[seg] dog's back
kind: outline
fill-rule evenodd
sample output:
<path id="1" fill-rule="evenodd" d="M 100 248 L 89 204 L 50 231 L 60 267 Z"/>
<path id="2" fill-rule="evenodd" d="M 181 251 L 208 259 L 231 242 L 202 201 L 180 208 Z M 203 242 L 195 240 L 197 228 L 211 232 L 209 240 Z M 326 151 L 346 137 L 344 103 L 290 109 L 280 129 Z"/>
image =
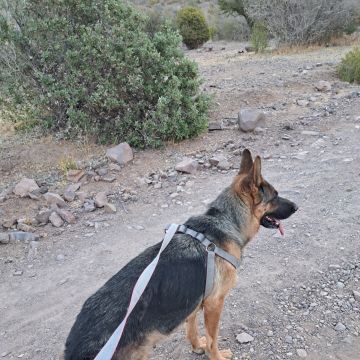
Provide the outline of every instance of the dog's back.
<path id="1" fill-rule="evenodd" d="M 205 254 L 201 246 L 188 236 L 184 235 L 176 235 L 162 254 L 159 263 L 147 288 L 129 318 L 118 348 L 118 354 L 125 348 L 128 359 L 132 350 L 146 345 L 154 334 L 167 335 L 183 322 L 186 317 L 197 307 L 202 300 L 206 277 L 205 272 Z M 142 271 L 154 259 L 161 245 L 156 243 L 131 261 L 85 302 L 71 330 L 65 345 L 65 360 L 93 360 L 125 316 L 133 288 Z"/>

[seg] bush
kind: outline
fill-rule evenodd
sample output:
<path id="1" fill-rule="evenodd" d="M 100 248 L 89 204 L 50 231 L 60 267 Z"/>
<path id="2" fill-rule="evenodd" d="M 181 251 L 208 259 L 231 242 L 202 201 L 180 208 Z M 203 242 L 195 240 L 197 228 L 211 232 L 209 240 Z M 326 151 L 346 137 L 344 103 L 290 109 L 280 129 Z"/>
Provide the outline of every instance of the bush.
<path id="1" fill-rule="evenodd" d="M 271 35 L 284 43 L 292 45 L 307 44 L 318 42 L 326 42 L 333 35 L 341 31 L 348 22 L 351 17 L 351 8 L 342 0 L 304 0 L 300 1 L 296 0 L 251 0 L 253 1 L 246 0 L 246 11 L 249 17 L 257 21 L 263 22 Z"/>
<path id="2" fill-rule="evenodd" d="M 187 7 L 180 10 L 177 14 L 177 23 L 181 36 L 182 34 L 184 44 L 190 49 L 194 49 L 199 47 L 210 39 L 210 33 L 209 28 L 204 15 L 200 9 L 193 7 Z"/>
<path id="3" fill-rule="evenodd" d="M 360 85 L 360 47 L 358 47 L 353 50 L 346 55 L 342 60 L 338 68 L 338 73 L 341 80 L 346 81 L 352 83 L 359 83 Z"/>
<path id="4" fill-rule="evenodd" d="M 200 82 L 196 64 L 185 57 L 180 48 L 181 36 L 173 30 L 165 27 L 151 36 L 146 33 L 147 19 L 131 6 L 118 0 L 40 0 L 34 1 L 12 0 L 6 9 L 0 9 L 0 58 L 1 78 L 14 102 L 29 103 L 37 108 L 43 126 L 70 136 L 89 134 L 102 142 L 115 142 L 126 141 L 136 147 L 159 146 L 168 140 L 177 141 L 197 135 L 206 127 L 209 99 L 200 92 Z"/>
<path id="5" fill-rule="evenodd" d="M 265 25 L 259 22 L 257 22 L 253 25 L 251 35 L 251 42 L 255 52 L 263 52 L 266 48 L 268 45 L 268 33 L 266 28 Z"/>

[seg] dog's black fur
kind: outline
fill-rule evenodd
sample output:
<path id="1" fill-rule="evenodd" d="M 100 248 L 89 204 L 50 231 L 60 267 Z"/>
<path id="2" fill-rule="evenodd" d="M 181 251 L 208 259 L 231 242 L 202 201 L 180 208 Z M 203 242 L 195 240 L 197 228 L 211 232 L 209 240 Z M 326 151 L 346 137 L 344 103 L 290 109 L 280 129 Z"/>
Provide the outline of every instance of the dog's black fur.
<path id="1" fill-rule="evenodd" d="M 122 359 L 131 359 L 132 350 L 145 345 L 150 334 L 155 333 L 168 335 L 202 304 L 206 278 L 206 252 L 203 246 L 188 235 L 176 234 L 161 256 L 152 278 L 139 302 L 128 319 L 124 332 L 113 360 Z M 134 285 L 142 272 L 158 253 L 161 242 L 147 249 L 131 261 L 85 302 L 69 334 L 65 348 L 65 360 L 93 360 L 124 317 L 126 312 Z M 235 242 L 241 249 L 250 239 L 244 235 L 249 218 L 254 216 L 246 202 L 234 191 L 234 185 L 224 190 L 209 207 L 205 214 L 191 218 L 184 224 L 205 235 L 218 246 L 224 248 L 226 242 Z M 297 210 L 297 206 L 288 200 L 279 197 L 271 185 L 262 180 L 262 185 L 258 184 L 259 189 L 257 194 L 271 211 L 266 212 L 266 216 L 272 216 L 278 219 L 285 219 Z M 267 227 L 275 227 L 265 221 L 265 212 L 260 223 Z M 147 359 L 145 354 L 134 359 Z M 242 164 L 243 171 L 251 171 L 245 168 L 247 164 Z"/>

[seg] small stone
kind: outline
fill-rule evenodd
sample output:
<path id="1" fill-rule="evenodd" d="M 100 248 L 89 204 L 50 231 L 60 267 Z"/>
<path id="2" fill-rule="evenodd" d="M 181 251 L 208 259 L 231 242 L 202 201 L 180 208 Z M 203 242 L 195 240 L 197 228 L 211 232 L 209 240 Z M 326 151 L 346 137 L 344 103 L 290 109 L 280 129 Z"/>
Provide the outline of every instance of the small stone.
<path id="1" fill-rule="evenodd" d="M 290 140 L 291 138 L 289 135 L 285 134 L 283 136 L 282 134 L 282 139 L 285 140 Z"/>
<path id="2" fill-rule="evenodd" d="M 106 213 L 115 213 L 117 211 L 116 206 L 110 203 L 107 203 L 104 205 L 104 209 Z"/>
<path id="3" fill-rule="evenodd" d="M 247 333 L 246 332 L 242 332 L 242 333 L 237 335 L 236 338 L 237 341 L 242 344 L 244 343 L 248 343 L 253 341 L 254 339 L 254 337 L 253 337 Z"/>
<path id="4" fill-rule="evenodd" d="M 330 82 L 322 80 L 320 80 L 315 86 L 316 90 L 320 91 L 321 92 L 327 92 L 331 90 L 332 88 L 332 86 Z"/>
<path id="5" fill-rule="evenodd" d="M 223 129 L 222 124 L 221 122 L 213 122 L 209 123 L 208 127 L 208 131 L 219 131 Z"/>
<path id="6" fill-rule="evenodd" d="M 66 206 L 66 202 L 64 200 L 59 194 L 49 192 L 43 195 L 48 205 L 56 205 L 60 207 L 64 207 Z"/>
<path id="7" fill-rule="evenodd" d="M 70 202 L 74 201 L 74 200 L 76 196 L 76 195 L 75 191 L 70 191 L 66 190 L 63 195 L 63 197 L 66 201 Z"/>
<path id="8" fill-rule="evenodd" d="M 63 224 L 64 223 L 62 219 L 56 212 L 52 212 L 49 218 L 49 220 L 54 227 L 61 227 Z"/>
<path id="9" fill-rule="evenodd" d="M 5 357 L 11 353 L 9 352 L 2 352 L 1 355 L 1 357 Z"/>
<path id="10" fill-rule="evenodd" d="M 80 182 L 76 182 L 78 183 L 71 184 L 67 187 L 65 191 L 67 192 L 67 191 L 71 192 L 75 192 L 79 190 L 81 186 L 81 183 Z"/>
<path id="11" fill-rule="evenodd" d="M 55 259 L 57 260 L 55 261 L 61 262 L 65 260 L 65 256 L 62 254 L 58 254 Z"/>
<path id="12" fill-rule="evenodd" d="M 8 244 L 10 241 L 9 234 L 5 233 L 0 233 L 0 244 Z"/>
<path id="13" fill-rule="evenodd" d="M 67 173 L 67 180 L 74 183 L 78 183 L 85 174 L 85 171 L 80 169 L 75 169 L 73 170 L 69 170 Z"/>
<path id="14" fill-rule="evenodd" d="M 346 330 L 346 326 L 340 322 L 339 321 L 335 327 L 335 330 L 339 332 L 341 332 L 345 330 Z"/>
<path id="15" fill-rule="evenodd" d="M 44 225 L 48 223 L 50 215 L 51 215 L 51 211 L 47 209 L 46 210 L 42 210 L 36 215 L 36 219 L 39 224 L 40 225 Z"/>
<path id="16" fill-rule="evenodd" d="M 186 158 L 176 165 L 175 169 L 180 172 L 191 174 L 197 173 L 196 172 L 197 170 L 199 165 L 197 161 L 189 158 Z"/>
<path id="17" fill-rule="evenodd" d="M 62 218 L 62 220 L 66 221 L 68 224 L 72 224 L 76 223 L 76 218 L 70 211 L 63 209 L 57 209 L 56 211 L 58 215 Z"/>
<path id="18" fill-rule="evenodd" d="M 16 270 L 13 272 L 13 276 L 21 276 L 23 273 L 23 271 L 21 270 Z"/>
<path id="19" fill-rule="evenodd" d="M 121 166 L 115 163 L 110 163 L 109 168 L 111 171 L 117 171 L 117 172 L 121 170 Z"/>
<path id="20" fill-rule="evenodd" d="M 265 133 L 265 129 L 259 126 L 257 126 L 254 130 L 254 134 L 259 135 Z"/>
<path id="21" fill-rule="evenodd" d="M 238 121 L 239 129 L 245 132 L 253 131 L 256 127 L 261 127 L 265 126 L 265 114 L 262 112 L 257 110 L 251 109 L 241 109 L 238 115 Z"/>
<path id="22" fill-rule="evenodd" d="M 289 344 L 290 344 L 294 341 L 293 340 L 292 336 L 288 335 L 286 336 L 285 337 L 285 342 Z"/>
<path id="23" fill-rule="evenodd" d="M 161 189 L 162 187 L 162 183 L 158 182 L 160 183 L 156 183 L 154 186 L 154 189 Z"/>
<path id="24" fill-rule="evenodd" d="M 96 207 L 95 206 L 95 201 L 93 200 L 89 200 L 89 199 L 84 202 L 84 209 L 86 212 L 90 212 L 95 211 Z"/>
<path id="25" fill-rule="evenodd" d="M 337 285 L 337 288 L 341 289 L 345 287 L 345 284 L 342 282 L 337 282 L 336 287 Z"/>
<path id="26" fill-rule="evenodd" d="M 133 160 L 133 151 L 129 144 L 124 142 L 114 147 L 107 150 L 106 155 L 110 160 L 117 163 L 121 165 L 124 165 Z"/>
<path id="27" fill-rule="evenodd" d="M 116 176 L 112 174 L 109 175 L 103 176 L 102 176 L 100 180 L 104 181 L 105 182 L 114 182 L 116 180 Z"/>
<path id="28" fill-rule="evenodd" d="M 360 302 L 360 292 L 353 290 L 353 295 L 355 300 Z"/>
<path id="29" fill-rule="evenodd" d="M 9 219 L 3 219 L 1 223 L 1 224 L 4 228 L 9 229 L 13 227 L 16 223 L 16 218 L 11 218 Z"/>
<path id="30" fill-rule="evenodd" d="M 104 207 L 104 206 L 108 201 L 107 197 L 107 193 L 105 192 L 99 192 L 95 197 L 94 199 L 96 207 L 100 208 Z"/>
<path id="31" fill-rule="evenodd" d="M 29 196 L 29 193 L 33 192 L 31 191 L 39 190 L 39 187 L 35 181 L 36 180 L 25 178 L 24 178 L 17 184 L 13 190 L 13 193 L 18 196 L 23 197 Z"/>
<path id="32" fill-rule="evenodd" d="M 108 169 L 104 167 L 97 169 L 96 171 L 99 176 L 104 176 L 108 174 Z"/>
<path id="33" fill-rule="evenodd" d="M 26 232 L 35 232 L 35 229 L 31 226 L 30 226 L 25 223 L 18 223 L 17 228 L 18 230 Z"/>
<path id="34" fill-rule="evenodd" d="M 274 334 L 272 330 L 269 330 L 267 333 L 267 335 L 268 337 L 272 337 Z"/>
<path id="35" fill-rule="evenodd" d="M 307 352 L 303 349 L 297 349 L 296 351 L 298 356 L 301 358 L 306 358 L 307 356 Z"/>
<path id="36" fill-rule="evenodd" d="M 300 99 L 296 101 L 297 105 L 304 107 L 308 106 L 309 105 L 309 101 L 308 100 Z"/>

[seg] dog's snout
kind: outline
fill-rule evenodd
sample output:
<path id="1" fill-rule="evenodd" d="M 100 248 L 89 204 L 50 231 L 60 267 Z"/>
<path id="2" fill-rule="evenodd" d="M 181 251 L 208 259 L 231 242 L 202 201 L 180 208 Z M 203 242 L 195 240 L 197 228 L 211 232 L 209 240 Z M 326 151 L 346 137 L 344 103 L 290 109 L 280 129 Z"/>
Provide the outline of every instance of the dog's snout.
<path id="1" fill-rule="evenodd" d="M 293 204 L 292 209 L 293 207 L 293 212 L 296 212 L 297 211 L 299 207 L 294 203 Z"/>

